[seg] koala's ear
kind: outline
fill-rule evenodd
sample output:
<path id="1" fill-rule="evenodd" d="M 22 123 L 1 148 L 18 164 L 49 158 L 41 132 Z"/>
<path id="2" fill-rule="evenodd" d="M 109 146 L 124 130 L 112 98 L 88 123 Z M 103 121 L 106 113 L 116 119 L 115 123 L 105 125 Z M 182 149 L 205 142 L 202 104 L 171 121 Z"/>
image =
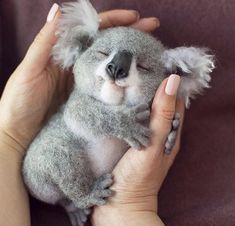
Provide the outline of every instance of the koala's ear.
<path id="1" fill-rule="evenodd" d="M 98 31 L 99 23 L 99 19 L 97 13 L 88 0 L 77 0 L 77 2 L 68 3 L 64 3 L 61 8 L 62 16 L 61 14 L 61 19 L 58 25 L 58 29 L 57 34 L 58 38 L 57 42 L 53 48 L 52 56 L 55 63 L 60 65 L 63 69 L 67 69 L 71 67 L 82 52 L 84 51 L 92 44 L 94 37 Z"/>
<path id="2" fill-rule="evenodd" d="M 171 74 L 178 73 L 181 77 L 181 83 L 179 89 L 178 94 L 180 98 L 184 98 L 185 100 L 186 107 L 189 107 L 190 103 L 190 98 L 192 98 L 197 94 L 201 93 L 204 88 L 210 88 L 209 83 L 211 79 L 210 74 L 213 70 L 215 68 L 214 63 L 215 56 L 208 54 L 209 50 L 204 48 L 186 47 L 178 47 L 178 48 L 166 50 L 163 54 L 161 59 L 166 69 L 167 73 Z"/>

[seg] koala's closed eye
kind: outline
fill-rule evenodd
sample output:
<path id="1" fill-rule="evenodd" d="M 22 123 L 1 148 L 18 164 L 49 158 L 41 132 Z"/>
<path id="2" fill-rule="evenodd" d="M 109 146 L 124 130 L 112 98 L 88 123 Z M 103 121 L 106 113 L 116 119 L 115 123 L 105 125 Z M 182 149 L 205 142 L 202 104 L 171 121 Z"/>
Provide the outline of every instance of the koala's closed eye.
<path id="1" fill-rule="evenodd" d="M 137 64 L 137 68 L 141 71 L 146 72 L 150 72 L 150 68 L 149 68 L 146 66 L 140 65 L 142 64 Z"/>
<path id="2" fill-rule="evenodd" d="M 108 53 L 104 51 L 98 51 L 97 53 L 104 56 L 109 56 L 109 53 Z"/>
<path id="3" fill-rule="evenodd" d="M 107 56 L 108 58 L 110 54 L 109 53 L 109 52 L 101 50 L 97 50 L 95 53 L 95 55 L 98 61 L 99 60 L 103 60 L 107 58 Z"/>

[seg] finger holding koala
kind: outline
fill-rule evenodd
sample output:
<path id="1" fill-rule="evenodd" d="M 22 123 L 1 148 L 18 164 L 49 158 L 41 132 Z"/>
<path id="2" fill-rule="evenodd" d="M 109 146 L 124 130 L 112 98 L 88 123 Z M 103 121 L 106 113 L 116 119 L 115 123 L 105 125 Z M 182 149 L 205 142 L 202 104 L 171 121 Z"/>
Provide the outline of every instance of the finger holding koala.
<path id="1" fill-rule="evenodd" d="M 110 27 L 123 26 L 130 26 L 137 29 L 148 32 L 152 32 L 153 31 L 160 26 L 160 22 L 156 17 L 144 18 L 140 18 L 140 15 L 138 11 L 132 10 L 110 10 L 112 11 L 103 12 L 99 14 L 100 20 L 100 29 L 105 29 Z"/>
<path id="2" fill-rule="evenodd" d="M 110 27 L 121 26 L 127 26 L 134 23 L 139 20 L 140 14 L 139 16 L 139 12 L 134 10 L 129 10 L 121 9 L 119 10 L 113 10 L 102 12 L 99 14 L 100 22 L 100 29 L 105 29 Z"/>
<path id="3" fill-rule="evenodd" d="M 145 32 L 152 32 L 156 29 L 160 27 L 160 22 L 158 18 L 154 17 L 149 17 L 151 18 L 142 18 L 138 21 L 131 25 L 132 28 L 138 29 Z"/>

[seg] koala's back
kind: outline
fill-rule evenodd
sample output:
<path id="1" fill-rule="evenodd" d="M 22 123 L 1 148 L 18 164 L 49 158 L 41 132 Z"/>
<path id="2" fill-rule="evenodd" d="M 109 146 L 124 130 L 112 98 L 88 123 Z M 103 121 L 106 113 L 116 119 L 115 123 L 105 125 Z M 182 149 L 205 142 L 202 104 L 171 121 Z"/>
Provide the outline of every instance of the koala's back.
<path id="1" fill-rule="evenodd" d="M 63 199 L 63 194 L 57 185 L 58 181 L 54 180 L 53 176 L 58 176 L 62 170 L 70 172 L 71 164 L 75 164 L 75 161 L 79 162 L 79 160 L 75 157 L 79 158 L 79 155 L 75 156 L 69 156 L 75 154 L 72 151 L 76 145 L 78 151 L 82 150 L 82 146 L 83 142 L 79 142 L 75 143 L 74 135 L 68 130 L 63 120 L 63 109 L 55 115 L 52 118 L 48 123 L 41 131 L 31 144 L 28 150 L 25 158 L 23 164 L 23 174 L 24 180 L 31 194 L 35 197 L 42 201 L 53 204 L 57 203 L 59 200 Z M 70 165 L 65 162 L 66 159 L 68 162 L 71 157 Z"/>

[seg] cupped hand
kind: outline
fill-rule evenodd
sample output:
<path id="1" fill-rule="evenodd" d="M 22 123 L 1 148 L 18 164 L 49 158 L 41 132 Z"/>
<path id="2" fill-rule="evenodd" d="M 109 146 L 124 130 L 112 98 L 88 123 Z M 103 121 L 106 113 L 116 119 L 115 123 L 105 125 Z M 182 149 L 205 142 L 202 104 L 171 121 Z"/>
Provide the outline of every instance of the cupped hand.
<path id="1" fill-rule="evenodd" d="M 127 152 L 118 163 L 113 171 L 114 179 L 114 183 L 111 188 L 114 192 L 114 196 L 109 199 L 107 205 L 94 208 L 94 212 L 92 216 L 93 226 L 108 226 L 111 221 L 113 226 L 120 226 L 124 225 L 133 226 L 146 225 L 150 226 L 163 224 L 157 214 L 157 199 L 160 188 L 172 164 L 179 149 L 181 132 L 184 115 L 184 103 L 181 101 L 176 99 L 176 93 L 180 78 L 179 76 L 173 75 L 163 81 L 157 92 L 153 102 L 151 115 L 150 126 L 152 132 L 150 146 L 142 151 L 138 151 L 130 149 Z M 172 121 L 176 112 L 181 113 L 180 124 L 175 144 L 170 154 L 164 153 L 165 145 L 168 135 L 172 128 Z"/>
<path id="2" fill-rule="evenodd" d="M 34 137 L 47 119 L 55 110 L 62 103 L 66 100 L 71 89 L 73 81 L 71 73 L 62 71 L 51 62 L 51 50 L 56 41 L 55 31 L 61 14 L 58 5 L 54 4 L 50 12 L 46 23 L 31 45 L 25 57 L 21 63 L 10 77 L 8 81 L 0 101 L 0 140 L 4 142 L 10 149 L 16 150 L 23 154 Z M 131 10 L 112 10 L 100 14 L 101 21 L 100 28 L 103 29 L 114 26 L 130 26 L 144 31 L 151 32 L 159 26 L 159 21 L 155 18 L 146 18 L 140 19 L 138 12 Z"/>

